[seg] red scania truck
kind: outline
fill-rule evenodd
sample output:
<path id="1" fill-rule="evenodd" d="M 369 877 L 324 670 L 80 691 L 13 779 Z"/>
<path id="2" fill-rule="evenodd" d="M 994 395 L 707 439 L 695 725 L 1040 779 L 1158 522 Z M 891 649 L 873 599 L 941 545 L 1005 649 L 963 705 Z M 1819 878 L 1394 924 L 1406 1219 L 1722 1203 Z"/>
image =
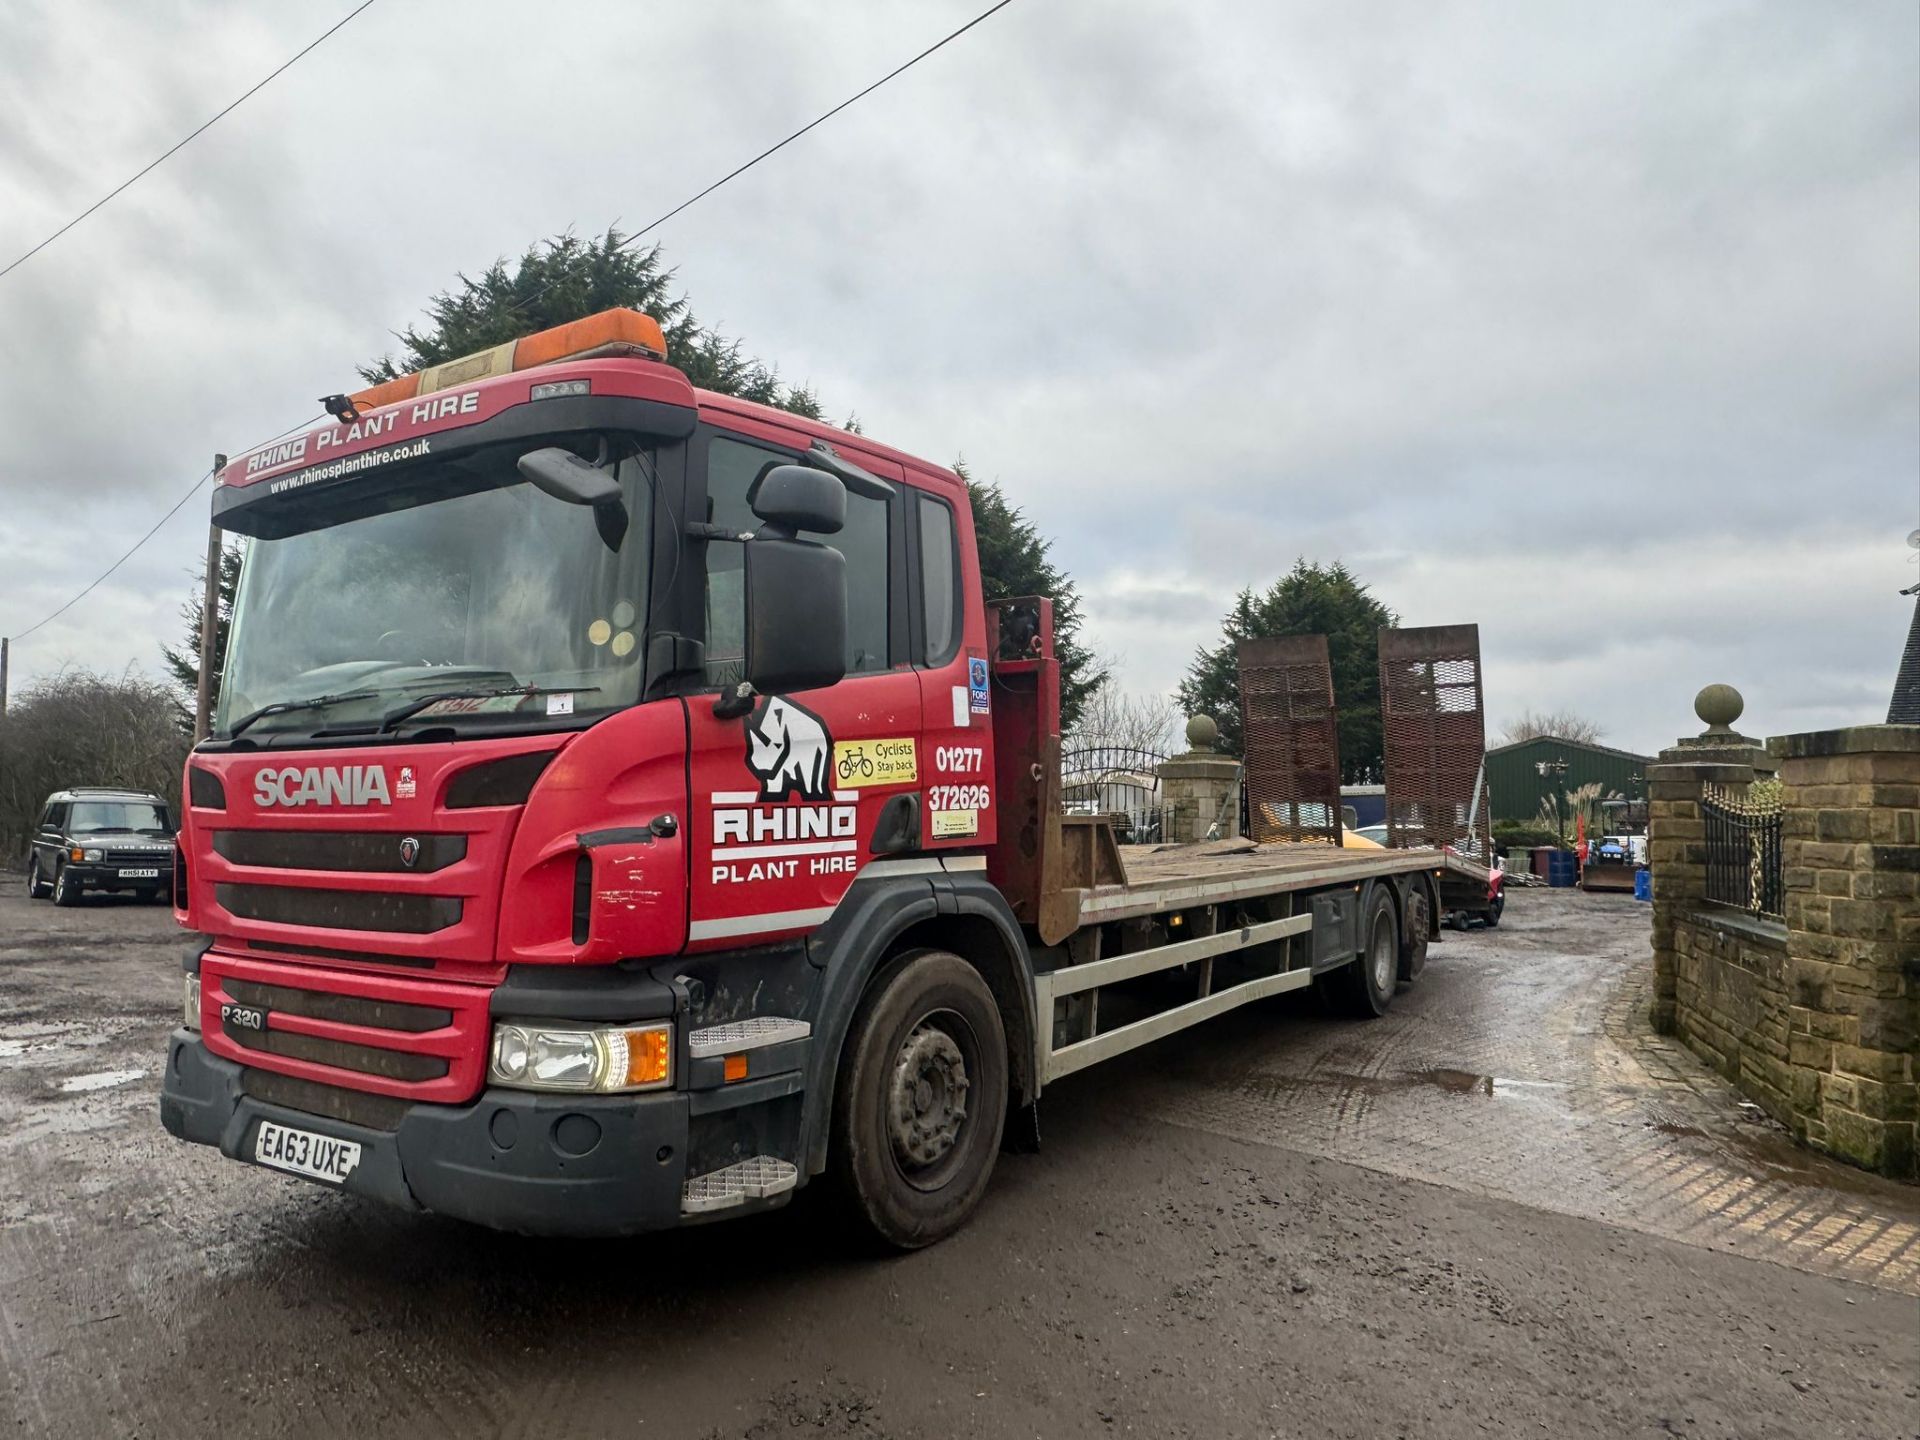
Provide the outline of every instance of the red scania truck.
<path id="1" fill-rule="evenodd" d="M 825 1171 L 879 1238 L 909 1248 L 952 1232 L 981 1199 L 1010 1119 L 1023 1122 L 1048 1082 L 1245 1002 L 1316 983 L 1357 1014 L 1378 1014 L 1417 972 L 1450 889 L 1487 894 L 1487 872 L 1449 852 L 1193 847 L 1122 851 L 1101 818 L 1061 815 L 1057 671 L 1046 599 L 984 604 L 966 488 L 953 472 L 784 412 L 696 389 L 668 363 L 657 323 L 618 309 L 330 401 L 338 421 L 232 461 L 220 472 L 213 517 L 248 540 L 214 727 L 189 758 L 175 875 L 176 914 L 187 930 L 184 1025 L 171 1035 L 160 1111 L 167 1130 L 223 1154 L 408 1207 L 529 1233 L 624 1234 L 770 1208 Z"/>

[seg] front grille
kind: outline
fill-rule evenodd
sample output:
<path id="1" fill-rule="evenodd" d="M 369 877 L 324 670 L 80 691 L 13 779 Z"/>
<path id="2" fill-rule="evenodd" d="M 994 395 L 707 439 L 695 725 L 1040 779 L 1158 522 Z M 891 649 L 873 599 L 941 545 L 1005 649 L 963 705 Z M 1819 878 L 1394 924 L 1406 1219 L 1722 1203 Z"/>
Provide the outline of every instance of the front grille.
<path id="1" fill-rule="evenodd" d="M 236 866 L 338 872 L 419 874 L 435 872 L 466 858 L 469 838 L 464 834 L 432 834 L 413 836 L 388 833 L 257 830 L 216 830 L 211 838 L 214 851 Z M 406 859 L 408 846 L 415 847 L 411 863 Z"/>
<path id="2" fill-rule="evenodd" d="M 410 1106 L 409 1101 L 319 1083 L 246 1066 L 242 1071 L 241 1086 L 243 1093 L 261 1102 L 389 1133 L 397 1129 Z"/>
<path id="3" fill-rule="evenodd" d="M 448 1009 L 255 982 L 232 978 L 224 986 L 234 1001 L 279 1012 L 356 1025 L 415 1033 L 447 1028 L 453 1021 L 453 1012 Z"/>
<path id="4" fill-rule="evenodd" d="M 157 846 L 150 849 L 129 849 L 111 848 L 104 851 L 105 863 L 127 866 L 139 866 L 159 868 L 164 871 L 170 870 L 172 862 L 172 846 Z"/>
<path id="5" fill-rule="evenodd" d="M 295 1059 L 392 1080 L 415 1083 L 442 1078 L 449 1072 L 449 1062 L 443 1057 L 403 1052 L 274 1029 L 264 1033 L 225 1026 L 222 1033 L 243 1049 Z"/>
<path id="6" fill-rule="evenodd" d="M 457 897 L 393 893 L 296 888 L 253 884 L 221 883 L 215 886 L 216 903 L 236 918 L 306 927 L 418 934 L 434 933 L 460 923 L 464 903 Z"/>
<path id="7" fill-rule="evenodd" d="M 213 1052 L 246 1068 L 309 1084 L 298 1102 L 323 1114 L 337 1114 L 340 1102 L 327 1099 L 329 1089 L 372 1093 L 407 1102 L 464 1103 L 483 1089 L 491 1024 L 488 989 L 480 985 L 334 969 L 294 960 L 245 957 L 213 949 L 201 960 L 203 1039 Z M 235 1026 L 249 1008 L 264 1013 L 264 1031 Z"/>
<path id="8" fill-rule="evenodd" d="M 271 954 L 295 955 L 313 958 L 342 960 L 363 964 L 417 968 L 432 968 L 435 962 L 432 957 L 405 956 L 269 941 L 249 940 L 245 943 L 250 951 Z"/>

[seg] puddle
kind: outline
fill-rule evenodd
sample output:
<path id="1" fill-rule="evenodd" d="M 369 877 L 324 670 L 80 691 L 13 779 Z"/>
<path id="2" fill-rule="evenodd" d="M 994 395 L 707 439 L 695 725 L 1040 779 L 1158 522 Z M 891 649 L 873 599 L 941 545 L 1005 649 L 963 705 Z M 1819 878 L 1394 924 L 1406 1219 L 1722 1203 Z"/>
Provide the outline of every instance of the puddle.
<path id="1" fill-rule="evenodd" d="M 1452 1094 L 1480 1094 L 1490 1096 L 1506 1093 L 1565 1089 L 1565 1085 L 1559 1082 L 1533 1081 L 1489 1075 L 1449 1068 L 1441 1067 L 1412 1072 L 1404 1078 L 1406 1082 L 1427 1085 Z"/>
<path id="2" fill-rule="evenodd" d="M 146 1073 L 144 1069 L 126 1069 L 97 1072 L 69 1077 L 57 1083 L 56 1089 L 64 1093 L 83 1093 L 111 1088 L 142 1078 Z"/>
<path id="3" fill-rule="evenodd" d="M 1302 1087 L 1329 1087 L 1375 1095 L 1429 1088 L 1456 1095 L 1535 1095 L 1567 1088 L 1563 1082 L 1524 1080 L 1444 1067 L 1378 1075 L 1366 1075 L 1340 1071 L 1317 1071 L 1302 1075 L 1241 1074 L 1233 1078 L 1233 1087 L 1243 1093 L 1259 1093 L 1272 1100 L 1282 1093 Z"/>
<path id="4" fill-rule="evenodd" d="M 1660 1122 L 1652 1126 L 1657 1132 L 1671 1136 L 1687 1138 L 1706 1138 L 1706 1132 L 1698 1127 L 1672 1122 Z"/>

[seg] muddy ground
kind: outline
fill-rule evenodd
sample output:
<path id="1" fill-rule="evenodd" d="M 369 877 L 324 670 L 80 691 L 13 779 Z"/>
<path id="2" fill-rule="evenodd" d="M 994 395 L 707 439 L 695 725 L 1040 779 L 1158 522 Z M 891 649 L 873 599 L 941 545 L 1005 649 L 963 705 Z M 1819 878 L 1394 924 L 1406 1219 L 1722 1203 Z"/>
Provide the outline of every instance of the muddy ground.
<path id="1" fill-rule="evenodd" d="M 808 1195 L 786 1212 L 752 1221 L 615 1244 L 540 1243 L 390 1211 L 172 1141 L 156 1122 L 157 1068 L 179 1005 L 178 943 L 165 910 L 109 901 L 61 911 L 10 889 L 0 901 L 0 1435 L 123 1436 L 242 1434 L 793 1436 L 1902 1436 L 1920 1431 L 1920 1195 L 1807 1157 L 1674 1048 L 1644 1034 L 1647 911 L 1626 898 L 1521 891 L 1498 931 L 1451 937 L 1383 1022 L 1324 1019 L 1307 998 L 1249 1010 L 1060 1084 L 1043 1101 L 1041 1154 L 1003 1156 L 985 1209 L 966 1232 L 926 1253 L 879 1261 L 848 1250 Z"/>

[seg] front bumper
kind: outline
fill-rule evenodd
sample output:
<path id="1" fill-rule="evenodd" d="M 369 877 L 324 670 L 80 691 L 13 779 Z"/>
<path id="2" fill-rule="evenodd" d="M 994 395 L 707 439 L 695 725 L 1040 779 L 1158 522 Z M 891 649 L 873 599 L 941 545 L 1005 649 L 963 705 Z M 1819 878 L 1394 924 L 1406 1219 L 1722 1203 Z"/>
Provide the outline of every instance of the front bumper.
<path id="1" fill-rule="evenodd" d="M 83 890 L 125 889 L 130 890 L 154 890 L 171 887 L 173 875 L 172 856 L 159 856 L 150 865 L 138 865 L 133 862 L 122 864 L 106 862 L 65 862 L 64 871 Z M 158 874 L 142 878 L 135 878 L 123 873 L 135 869 L 154 869 Z"/>
<path id="2" fill-rule="evenodd" d="M 516 1233 L 607 1237 L 679 1225 L 688 1154 L 689 1107 L 686 1093 L 608 1096 L 550 1096 L 493 1088 L 465 1105 L 416 1104 L 406 1108 L 394 1129 L 375 1129 L 264 1102 L 246 1092 L 243 1067 L 208 1052 L 196 1033 L 182 1028 L 171 1033 L 161 1099 L 162 1124 L 179 1139 L 216 1146 L 228 1157 L 254 1164 L 254 1141 L 262 1119 L 361 1145 L 361 1159 L 339 1189 Z"/>

